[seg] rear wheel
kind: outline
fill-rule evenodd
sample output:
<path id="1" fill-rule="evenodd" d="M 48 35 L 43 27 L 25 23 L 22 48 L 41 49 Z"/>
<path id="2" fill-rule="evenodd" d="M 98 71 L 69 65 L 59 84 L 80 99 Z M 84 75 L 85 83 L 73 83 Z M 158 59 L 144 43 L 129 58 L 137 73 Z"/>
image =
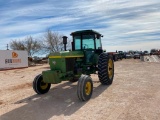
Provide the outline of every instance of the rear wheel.
<path id="1" fill-rule="evenodd" d="M 91 78 L 87 75 L 83 75 L 79 78 L 78 83 L 77 94 L 79 99 L 81 100 L 79 101 L 86 101 L 90 99 L 92 95 L 93 87 L 93 83 Z"/>
<path id="2" fill-rule="evenodd" d="M 98 64 L 98 76 L 101 83 L 105 85 L 109 85 L 112 84 L 114 75 L 114 62 L 112 56 L 109 55 L 105 53 L 101 53 L 103 54 L 100 54 Z"/>
<path id="3" fill-rule="evenodd" d="M 43 80 L 43 76 L 40 74 L 36 76 L 33 82 L 33 87 L 34 91 L 38 94 L 44 94 L 48 92 L 51 86 L 51 83 L 45 83 Z"/>

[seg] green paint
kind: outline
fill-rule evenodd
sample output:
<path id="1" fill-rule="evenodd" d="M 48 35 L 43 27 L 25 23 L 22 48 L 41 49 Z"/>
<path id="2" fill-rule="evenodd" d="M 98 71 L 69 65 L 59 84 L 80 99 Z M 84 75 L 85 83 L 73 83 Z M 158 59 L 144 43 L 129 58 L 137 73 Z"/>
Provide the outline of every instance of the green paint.
<path id="1" fill-rule="evenodd" d="M 66 69 L 66 58 L 72 58 L 83 57 L 84 56 L 82 51 L 65 51 L 63 52 L 58 52 L 60 53 L 56 52 L 58 53 L 53 53 L 49 55 L 49 62 L 51 70 L 61 70 L 63 74 L 64 73 L 67 72 Z"/>
<path id="2" fill-rule="evenodd" d="M 44 82 L 49 83 L 51 83 L 56 84 L 61 82 L 60 78 L 59 80 L 60 75 L 60 71 L 55 71 L 49 70 L 47 71 L 43 71 L 42 73 Z"/>

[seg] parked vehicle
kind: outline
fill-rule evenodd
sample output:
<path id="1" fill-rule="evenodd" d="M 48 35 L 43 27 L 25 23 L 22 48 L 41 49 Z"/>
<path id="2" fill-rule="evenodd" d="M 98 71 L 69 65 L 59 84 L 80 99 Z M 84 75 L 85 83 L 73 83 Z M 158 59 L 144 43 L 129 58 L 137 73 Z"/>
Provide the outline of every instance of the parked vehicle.
<path id="1" fill-rule="evenodd" d="M 140 53 L 135 53 L 134 55 L 134 59 L 138 58 L 139 60 L 140 58 Z"/>
<path id="2" fill-rule="evenodd" d="M 118 51 L 119 55 L 119 59 L 121 59 L 125 58 L 125 53 L 122 51 Z"/>
<path id="3" fill-rule="evenodd" d="M 144 55 L 149 55 L 149 52 L 148 51 L 144 51 L 143 54 Z"/>
<path id="4" fill-rule="evenodd" d="M 115 52 L 106 52 L 110 55 L 113 56 L 113 60 L 116 61 L 118 61 L 119 57 L 119 54 Z"/>
<path id="5" fill-rule="evenodd" d="M 133 58 L 133 55 L 130 53 L 126 53 L 125 58 L 125 59 L 132 58 Z"/>
<path id="6" fill-rule="evenodd" d="M 156 55 L 158 50 L 156 49 L 152 49 L 151 48 L 150 55 Z"/>
<path id="7" fill-rule="evenodd" d="M 123 52 L 124 51 L 117 51 L 119 52 L 115 51 L 117 52 L 106 52 L 109 54 L 113 56 L 113 59 L 114 61 L 123 60 L 121 59 L 125 58 L 125 56 Z"/>

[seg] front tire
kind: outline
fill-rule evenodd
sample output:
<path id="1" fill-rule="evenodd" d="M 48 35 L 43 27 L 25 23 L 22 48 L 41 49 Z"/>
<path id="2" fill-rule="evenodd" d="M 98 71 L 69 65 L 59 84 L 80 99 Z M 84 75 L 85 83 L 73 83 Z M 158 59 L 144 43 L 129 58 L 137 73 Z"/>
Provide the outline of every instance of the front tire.
<path id="1" fill-rule="evenodd" d="M 105 53 L 101 53 L 99 57 L 98 64 L 98 76 L 101 83 L 101 84 L 108 85 L 112 84 L 114 75 L 114 64 L 113 57 Z"/>
<path id="2" fill-rule="evenodd" d="M 38 94 L 44 94 L 48 92 L 51 86 L 51 83 L 45 83 L 43 80 L 43 76 L 40 74 L 38 75 L 34 78 L 33 85 L 33 87 L 34 91 Z"/>
<path id="3" fill-rule="evenodd" d="M 90 99 L 92 95 L 93 87 L 93 83 L 91 77 L 90 77 L 87 75 L 83 75 L 79 78 L 78 83 L 77 94 L 80 101 L 86 101 Z"/>

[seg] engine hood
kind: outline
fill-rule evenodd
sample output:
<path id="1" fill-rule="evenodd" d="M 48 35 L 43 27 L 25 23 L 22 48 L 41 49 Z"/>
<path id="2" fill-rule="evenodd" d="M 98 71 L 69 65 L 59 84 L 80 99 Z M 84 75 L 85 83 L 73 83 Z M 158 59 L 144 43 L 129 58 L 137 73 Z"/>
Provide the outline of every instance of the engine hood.
<path id="1" fill-rule="evenodd" d="M 51 53 L 49 56 L 49 58 L 66 58 L 79 57 L 84 57 L 84 55 L 83 51 L 63 51 L 59 52 Z"/>

